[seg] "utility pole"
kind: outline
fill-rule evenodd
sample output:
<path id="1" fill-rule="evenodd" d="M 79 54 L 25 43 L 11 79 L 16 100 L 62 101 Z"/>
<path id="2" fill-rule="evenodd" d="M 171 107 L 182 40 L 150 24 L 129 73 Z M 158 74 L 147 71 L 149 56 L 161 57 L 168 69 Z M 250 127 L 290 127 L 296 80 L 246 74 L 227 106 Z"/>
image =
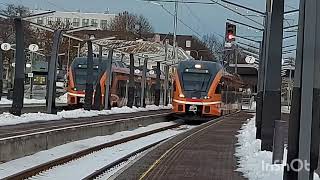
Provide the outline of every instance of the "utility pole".
<path id="1" fill-rule="evenodd" d="M 238 74 L 238 66 L 237 68 L 238 64 L 238 54 L 237 50 L 238 50 L 237 46 L 235 44 L 234 48 L 235 62 L 235 74 Z"/>
<path id="2" fill-rule="evenodd" d="M 175 5 L 174 21 L 174 27 L 173 42 L 173 54 L 174 64 L 177 63 L 177 58 L 178 60 L 177 55 L 178 57 L 177 50 L 177 30 L 178 14 L 178 3 L 176 0 Z"/>

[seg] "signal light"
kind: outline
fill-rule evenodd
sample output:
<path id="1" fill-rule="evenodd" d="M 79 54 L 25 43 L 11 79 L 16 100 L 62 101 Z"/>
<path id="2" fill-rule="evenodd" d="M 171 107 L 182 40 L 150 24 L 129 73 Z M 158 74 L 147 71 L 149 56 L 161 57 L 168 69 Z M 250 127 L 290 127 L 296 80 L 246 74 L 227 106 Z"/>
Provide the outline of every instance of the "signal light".
<path id="1" fill-rule="evenodd" d="M 235 36 L 232 34 L 228 34 L 228 40 L 231 41 L 235 39 Z"/>
<path id="2" fill-rule="evenodd" d="M 236 31 L 236 25 L 232 24 L 227 22 L 226 25 L 226 42 L 228 42 L 235 41 Z"/>

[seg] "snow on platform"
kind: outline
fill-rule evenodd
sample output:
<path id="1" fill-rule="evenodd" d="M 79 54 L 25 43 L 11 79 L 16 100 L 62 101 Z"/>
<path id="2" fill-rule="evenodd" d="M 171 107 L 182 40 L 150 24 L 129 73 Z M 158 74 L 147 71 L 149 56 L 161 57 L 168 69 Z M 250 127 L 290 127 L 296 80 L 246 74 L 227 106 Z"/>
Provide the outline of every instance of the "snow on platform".
<path id="1" fill-rule="evenodd" d="M 164 106 L 147 105 L 146 108 L 140 108 L 135 107 L 131 108 L 125 106 L 120 108 L 116 107 L 111 109 L 112 110 L 105 110 L 99 111 L 95 110 L 87 111 L 83 109 L 80 109 L 65 111 L 58 112 L 57 115 L 52 114 L 40 113 L 27 113 L 23 114 L 19 117 L 20 116 L 15 116 L 9 113 L 6 113 L 0 114 L 0 126 L 12 125 L 31 122 L 40 121 L 46 121 L 59 120 L 65 118 L 73 118 L 88 117 L 92 117 L 102 115 L 116 114 L 125 113 L 132 113 L 142 111 L 156 110 L 167 109 L 171 109 L 172 105 Z"/>
<path id="2" fill-rule="evenodd" d="M 23 103 L 26 104 L 44 104 L 46 103 L 46 99 L 34 99 L 24 98 Z M 61 95 L 61 96 L 56 98 L 56 103 L 66 104 L 67 102 L 67 93 L 63 94 L 65 95 Z M 1 105 L 10 105 L 12 104 L 12 100 L 9 100 L 5 97 L 1 97 L 0 104 Z"/>
<path id="3" fill-rule="evenodd" d="M 283 174 L 283 169 L 286 164 L 272 164 L 272 152 L 268 151 L 261 151 L 261 140 L 255 139 L 256 135 L 255 118 L 251 118 L 247 123 L 243 125 L 237 136 L 238 140 L 235 156 L 238 158 L 238 168 L 236 171 L 242 172 L 247 179 L 252 180 L 282 180 Z M 284 148 L 284 163 L 286 162 L 287 152 Z M 316 180 L 320 180 L 319 176 L 315 172 L 314 179 Z"/>
<path id="4" fill-rule="evenodd" d="M 143 127 L 130 131 L 126 131 L 118 132 L 114 134 L 105 136 L 100 136 L 88 139 L 73 142 L 58 146 L 51 149 L 39 152 L 32 155 L 21 158 L 4 163 L 0 165 L 0 178 L 6 177 L 13 174 L 27 169 L 44 163 L 85 149 L 105 143 L 113 141 L 138 134 L 174 124 L 174 122 L 162 122 Z M 87 175 L 95 170 L 91 169 L 94 168 L 97 164 L 101 166 L 106 165 L 107 162 L 111 162 L 130 153 L 134 151 L 138 148 L 148 145 L 166 138 L 171 137 L 194 127 L 195 126 L 187 126 L 182 128 L 172 129 L 154 134 L 153 135 L 138 139 L 135 141 L 130 142 L 121 144 L 112 148 L 108 148 L 98 153 L 91 154 L 80 161 L 87 161 L 84 163 L 70 163 L 70 171 L 58 171 L 60 169 L 52 169 L 57 171 L 54 177 L 51 178 L 56 179 L 68 179 L 65 175 L 72 176 L 78 173 L 82 175 Z M 45 176 L 47 177 L 43 179 L 48 179 L 50 176 Z M 97 156 L 102 153 L 102 156 Z M 75 162 L 79 162 L 76 159 Z M 81 179 L 80 177 L 75 179 Z M 79 168 L 81 170 L 79 173 Z M 61 178 L 56 178 L 59 176 Z"/>

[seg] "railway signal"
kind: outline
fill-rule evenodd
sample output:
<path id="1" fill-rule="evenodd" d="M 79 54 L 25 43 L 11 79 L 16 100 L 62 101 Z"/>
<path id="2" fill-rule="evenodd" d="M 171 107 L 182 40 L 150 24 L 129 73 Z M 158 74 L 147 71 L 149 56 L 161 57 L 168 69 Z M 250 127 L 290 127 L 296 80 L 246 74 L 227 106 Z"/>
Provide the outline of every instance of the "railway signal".
<path id="1" fill-rule="evenodd" d="M 236 25 L 232 24 L 228 22 L 226 24 L 226 35 L 225 39 L 226 37 L 226 42 L 231 42 L 235 41 L 236 33 Z"/>

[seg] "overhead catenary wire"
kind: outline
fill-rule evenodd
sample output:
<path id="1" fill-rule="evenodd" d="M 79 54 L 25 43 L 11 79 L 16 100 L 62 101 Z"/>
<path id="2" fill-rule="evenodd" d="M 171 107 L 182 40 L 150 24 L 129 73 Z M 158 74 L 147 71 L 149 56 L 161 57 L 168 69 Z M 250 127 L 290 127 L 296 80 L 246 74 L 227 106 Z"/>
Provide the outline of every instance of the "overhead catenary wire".
<path id="1" fill-rule="evenodd" d="M 190 7 L 187 3 L 183 4 L 185 5 L 190 13 L 191 17 L 192 15 L 202 27 L 203 29 L 207 29 L 206 25 L 202 22 L 201 18 L 198 18 L 200 17 L 196 15 L 196 14 Z M 183 2 L 185 1 L 183 0 L 182 0 Z"/>

